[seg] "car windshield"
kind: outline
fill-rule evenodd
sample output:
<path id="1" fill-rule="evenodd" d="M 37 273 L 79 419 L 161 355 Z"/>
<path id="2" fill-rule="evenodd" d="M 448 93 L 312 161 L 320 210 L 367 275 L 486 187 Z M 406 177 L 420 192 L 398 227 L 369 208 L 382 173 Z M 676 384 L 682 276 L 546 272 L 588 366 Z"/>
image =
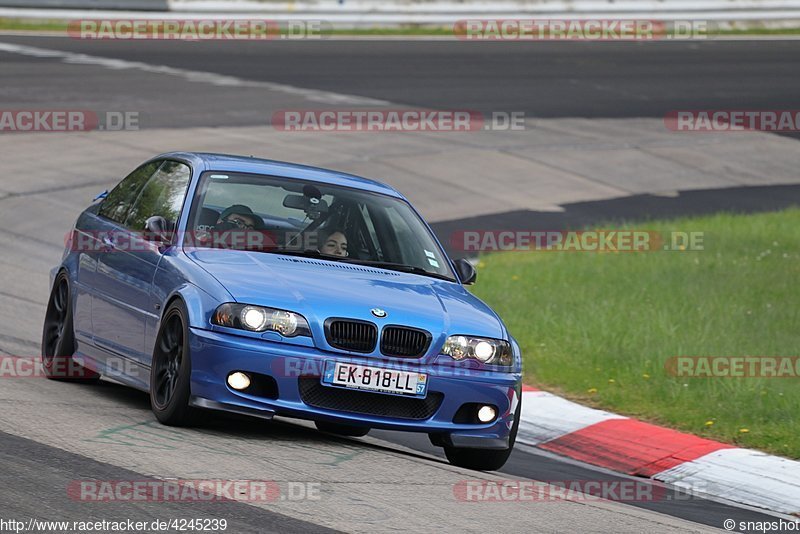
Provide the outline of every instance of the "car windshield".
<path id="1" fill-rule="evenodd" d="M 199 192 L 193 205 L 185 245 L 208 248 L 231 248 L 273 253 L 311 256 L 331 260 L 369 265 L 452 280 L 454 276 L 446 258 L 427 227 L 405 200 L 386 195 L 345 187 L 316 182 L 242 173 L 206 172 L 201 177 Z"/>

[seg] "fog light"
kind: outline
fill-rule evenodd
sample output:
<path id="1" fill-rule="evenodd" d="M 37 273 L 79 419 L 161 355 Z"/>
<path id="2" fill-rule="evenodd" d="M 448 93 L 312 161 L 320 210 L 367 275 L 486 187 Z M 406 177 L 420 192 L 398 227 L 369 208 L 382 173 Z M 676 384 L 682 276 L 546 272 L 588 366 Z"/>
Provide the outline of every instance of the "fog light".
<path id="1" fill-rule="evenodd" d="M 251 382 L 250 378 L 245 373 L 239 372 L 233 372 L 228 376 L 227 381 L 228 385 L 232 388 L 236 390 L 242 390 L 246 389 L 250 386 Z"/>
<path id="2" fill-rule="evenodd" d="M 496 409 L 491 406 L 482 406 L 478 411 L 477 415 L 480 422 L 487 423 L 493 421 L 496 417 Z"/>

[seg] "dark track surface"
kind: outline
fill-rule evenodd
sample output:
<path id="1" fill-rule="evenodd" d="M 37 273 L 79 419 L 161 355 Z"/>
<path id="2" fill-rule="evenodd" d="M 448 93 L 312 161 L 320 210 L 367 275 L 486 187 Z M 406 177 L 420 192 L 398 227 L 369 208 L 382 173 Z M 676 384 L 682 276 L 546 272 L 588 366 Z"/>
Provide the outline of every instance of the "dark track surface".
<path id="1" fill-rule="evenodd" d="M 463 108 L 481 111 L 524 111 L 528 117 L 662 117 L 666 112 L 678 109 L 737 108 L 796 109 L 800 75 L 800 41 L 735 41 L 558 43 L 546 42 L 379 41 L 352 40 L 207 42 L 141 41 L 82 41 L 66 38 L 2 35 L 0 41 L 207 72 L 382 99 L 401 104 L 433 108 Z M 264 124 L 265 115 L 253 113 L 231 114 L 237 108 L 274 109 L 278 102 L 238 102 L 226 107 L 206 103 L 218 113 L 203 109 L 186 110 L 186 124 L 196 124 L 190 113 L 201 113 L 207 126 L 227 124 Z M 109 87 L 95 87 L 84 80 L 63 79 L 50 85 L 51 92 L 65 96 L 63 88 L 80 83 L 86 103 L 108 98 Z M 150 94 L 137 95 L 138 102 L 154 99 L 174 100 L 178 107 L 198 104 L 174 94 L 155 86 Z M 135 71 L 117 71 L 112 94 L 125 95 Z M 14 86 L 30 82 L 4 68 L 5 95 L 14 97 Z M 9 62 L 53 61 L 0 55 L 5 68 Z"/>
<path id="2" fill-rule="evenodd" d="M 522 210 L 433 223 L 432 228 L 450 254 L 458 255 L 463 253 L 453 247 L 450 237 L 464 231 L 477 230 L 488 228 L 521 231 L 549 231 L 567 229 L 578 229 L 594 225 L 630 221 L 643 221 L 707 215 L 720 212 L 729 212 L 746 214 L 781 210 L 800 205 L 800 185 L 774 185 L 686 191 L 679 191 L 676 197 L 662 197 L 651 195 L 636 195 L 607 200 L 566 204 L 563 212 L 542 212 Z"/>
<path id="3" fill-rule="evenodd" d="M 161 520 L 198 518 L 207 519 L 227 519 L 229 531 L 239 533 L 277 533 L 336 532 L 326 528 L 234 501 L 210 502 L 146 502 L 142 501 L 108 502 L 91 511 L 86 503 L 68 496 L 66 489 L 77 480 L 126 481 L 156 480 L 137 473 L 0 431 L 0 463 L 3 467 L 0 477 L 0 507 L 2 518 L 26 522 L 31 518 L 43 521 L 130 521 L 151 523 L 155 519 Z"/>

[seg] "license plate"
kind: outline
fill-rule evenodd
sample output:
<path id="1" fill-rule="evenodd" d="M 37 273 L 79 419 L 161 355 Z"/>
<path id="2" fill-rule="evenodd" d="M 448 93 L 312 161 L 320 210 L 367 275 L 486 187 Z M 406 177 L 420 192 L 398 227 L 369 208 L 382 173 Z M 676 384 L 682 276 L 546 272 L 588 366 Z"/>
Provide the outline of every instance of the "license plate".
<path id="1" fill-rule="evenodd" d="M 323 384 L 352 389 L 366 390 L 390 394 L 422 397 L 426 396 L 427 380 L 427 374 L 418 373 L 340 362 L 327 361 L 322 379 Z"/>

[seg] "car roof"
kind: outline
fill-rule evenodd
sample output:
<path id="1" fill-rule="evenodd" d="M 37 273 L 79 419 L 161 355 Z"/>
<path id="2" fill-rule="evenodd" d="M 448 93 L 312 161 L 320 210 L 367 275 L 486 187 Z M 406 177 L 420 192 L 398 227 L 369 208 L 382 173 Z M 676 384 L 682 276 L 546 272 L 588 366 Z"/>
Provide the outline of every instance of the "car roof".
<path id="1" fill-rule="evenodd" d="M 259 174 L 293 179 L 315 181 L 380 193 L 400 198 L 404 198 L 399 192 L 390 186 L 377 181 L 338 171 L 293 163 L 245 156 L 198 152 L 171 152 L 160 155 L 153 159 L 175 158 L 186 160 L 205 171 L 236 172 Z"/>

